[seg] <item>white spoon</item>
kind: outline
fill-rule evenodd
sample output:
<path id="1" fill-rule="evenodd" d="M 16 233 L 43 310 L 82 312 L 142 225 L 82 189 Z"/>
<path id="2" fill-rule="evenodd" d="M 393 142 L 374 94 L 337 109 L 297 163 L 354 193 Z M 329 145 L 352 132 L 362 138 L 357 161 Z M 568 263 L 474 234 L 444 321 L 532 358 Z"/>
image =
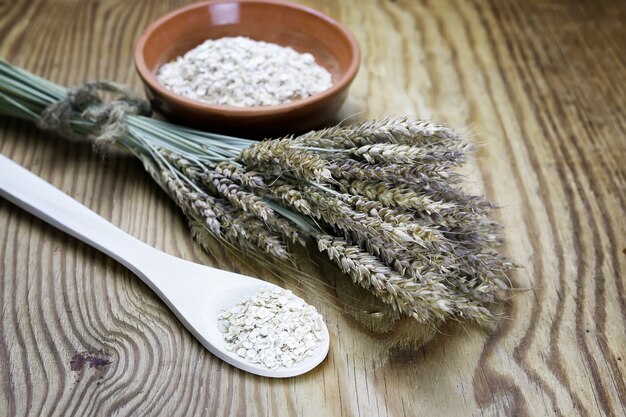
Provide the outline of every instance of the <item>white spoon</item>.
<path id="1" fill-rule="evenodd" d="M 290 368 L 269 369 L 261 365 L 248 362 L 234 353 L 225 350 L 223 337 L 217 327 L 217 315 L 222 308 L 233 307 L 243 296 L 251 296 L 263 287 L 279 287 L 261 280 L 193 263 L 162 252 L 140 241 L 121 230 L 78 202 L 24 168 L 0 154 L 0 195 L 34 215 L 108 255 L 128 268 L 146 283 L 168 306 L 185 326 L 211 353 L 230 364 L 247 372 L 268 377 L 290 377 L 302 374 L 314 368 L 326 357 L 329 347 L 329 337 L 327 326 L 323 325 L 323 340 L 311 356 Z"/>

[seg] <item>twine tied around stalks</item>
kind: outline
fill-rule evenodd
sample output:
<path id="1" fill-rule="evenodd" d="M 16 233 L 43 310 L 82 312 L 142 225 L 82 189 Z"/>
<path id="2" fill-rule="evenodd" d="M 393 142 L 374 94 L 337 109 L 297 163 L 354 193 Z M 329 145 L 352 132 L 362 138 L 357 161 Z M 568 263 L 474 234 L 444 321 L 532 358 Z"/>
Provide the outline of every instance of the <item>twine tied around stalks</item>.
<path id="1" fill-rule="evenodd" d="M 85 139 L 83 135 L 77 134 L 71 125 L 72 115 L 79 115 L 94 122 L 94 129 L 85 137 L 94 141 L 94 148 L 105 149 L 112 145 L 127 132 L 128 127 L 124 120 L 124 116 L 129 114 L 149 116 L 153 113 L 150 104 L 136 95 L 123 85 L 113 82 L 100 80 L 86 83 L 68 90 L 67 96 L 62 100 L 53 103 L 44 109 L 37 124 L 39 128 L 56 132 L 64 137 L 79 139 Z M 115 98 L 103 105 L 102 92 L 114 93 Z"/>

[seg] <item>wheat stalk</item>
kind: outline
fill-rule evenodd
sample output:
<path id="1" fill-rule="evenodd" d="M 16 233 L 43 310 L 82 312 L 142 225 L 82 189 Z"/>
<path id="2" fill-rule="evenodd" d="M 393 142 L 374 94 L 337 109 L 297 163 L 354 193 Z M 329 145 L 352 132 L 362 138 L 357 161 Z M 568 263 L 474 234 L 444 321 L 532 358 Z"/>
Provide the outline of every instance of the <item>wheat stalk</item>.
<path id="1" fill-rule="evenodd" d="M 296 137 L 288 137 L 259 142 L 198 131 L 149 118 L 146 104 L 115 83 L 97 82 L 69 90 L 0 61 L 0 114 L 25 119 L 63 135 L 93 140 L 101 149 L 116 145 L 138 157 L 155 181 L 168 193 L 188 219 L 193 237 L 207 249 L 211 236 L 227 246 L 279 260 L 290 259 L 288 243 L 314 241 L 319 251 L 327 254 L 351 280 L 391 306 L 397 312 L 434 327 L 449 319 L 470 319 L 484 324 L 497 317 L 491 306 L 503 300 L 503 290 L 509 289 L 507 273 L 517 266 L 494 249 L 502 242 L 498 224 L 488 217 L 495 206 L 482 196 L 469 195 L 462 190 L 463 177 L 453 170 L 473 148 L 452 129 L 434 123 L 403 118 L 377 120 L 318 130 Z M 119 96 L 108 104 L 102 101 L 100 89 Z"/>

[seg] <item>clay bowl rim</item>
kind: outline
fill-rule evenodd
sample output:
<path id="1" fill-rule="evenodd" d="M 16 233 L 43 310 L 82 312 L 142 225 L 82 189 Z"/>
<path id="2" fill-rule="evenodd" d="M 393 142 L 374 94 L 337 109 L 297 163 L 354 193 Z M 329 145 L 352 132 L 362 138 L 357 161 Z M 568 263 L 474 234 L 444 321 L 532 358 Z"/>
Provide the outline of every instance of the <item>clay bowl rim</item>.
<path id="1" fill-rule="evenodd" d="M 163 16 L 152 23 L 147 28 L 140 36 L 137 42 L 134 53 L 135 65 L 140 76 L 150 89 L 156 90 L 162 96 L 182 107 L 191 108 L 195 111 L 216 113 L 224 115 L 243 116 L 267 116 L 280 114 L 310 106 L 323 101 L 339 93 L 350 85 L 357 73 L 360 63 L 360 51 L 357 41 L 347 28 L 337 21 L 315 9 L 281 0 L 208 0 L 189 5 L 175 10 Z M 143 53 L 148 38 L 165 22 L 188 11 L 219 3 L 260 4 L 269 4 L 299 10 L 319 18 L 329 25 L 334 26 L 349 43 L 352 54 L 350 65 L 345 73 L 327 90 L 309 97 L 288 103 L 278 105 L 247 107 L 242 107 L 226 105 L 217 105 L 196 101 L 174 93 L 162 86 L 153 73 L 146 64 Z"/>

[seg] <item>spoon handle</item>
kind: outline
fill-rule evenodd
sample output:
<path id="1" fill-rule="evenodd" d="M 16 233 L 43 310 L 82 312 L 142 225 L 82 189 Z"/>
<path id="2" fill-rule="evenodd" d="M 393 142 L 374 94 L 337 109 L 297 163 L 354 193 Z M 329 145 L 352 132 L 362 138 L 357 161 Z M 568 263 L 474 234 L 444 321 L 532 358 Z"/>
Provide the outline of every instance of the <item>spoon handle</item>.
<path id="1" fill-rule="evenodd" d="M 108 255 L 124 265 L 145 280 L 146 277 L 140 266 L 158 251 L 123 231 L 58 189 L 0 153 L 0 195 L 6 199 L 37 217 Z"/>

